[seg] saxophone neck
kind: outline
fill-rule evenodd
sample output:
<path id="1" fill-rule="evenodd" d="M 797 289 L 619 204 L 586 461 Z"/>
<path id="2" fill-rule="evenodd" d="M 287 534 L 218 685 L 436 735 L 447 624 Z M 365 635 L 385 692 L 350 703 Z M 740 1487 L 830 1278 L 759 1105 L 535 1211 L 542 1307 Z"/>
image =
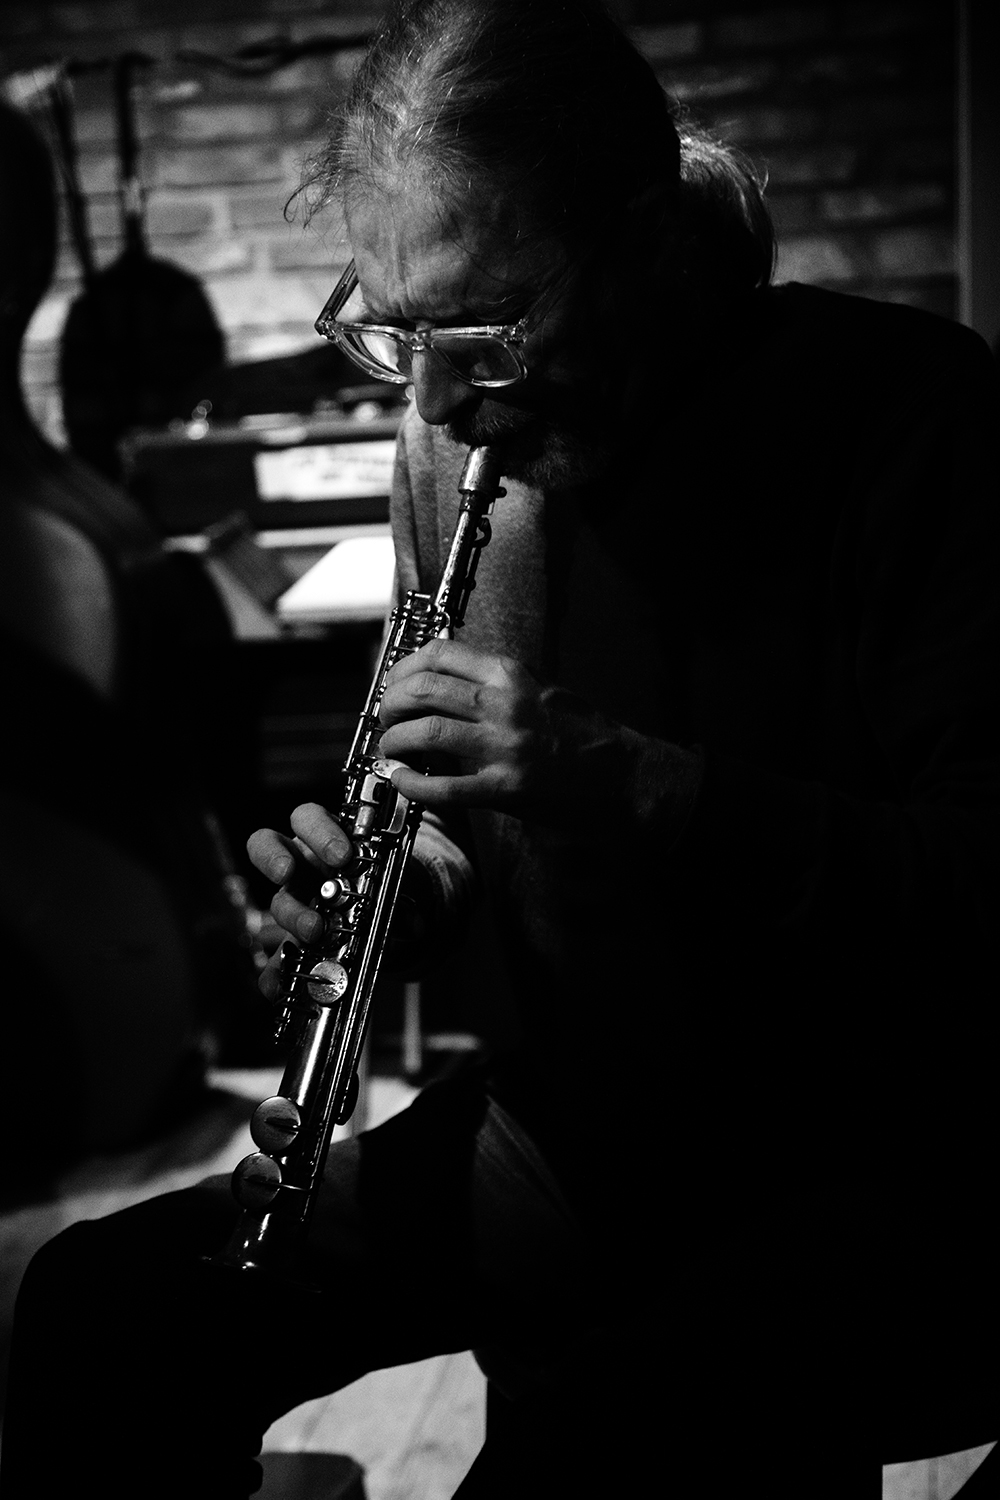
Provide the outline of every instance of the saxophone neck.
<path id="1" fill-rule="evenodd" d="M 490 507 L 500 492 L 499 485 L 501 474 L 500 461 L 495 449 L 488 446 L 471 447 L 466 459 L 458 487 L 463 497 L 470 495 L 487 495 Z"/>
<path id="2" fill-rule="evenodd" d="M 470 594 L 474 586 L 479 553 L 490 539 L 489 513 L 495 500 L 505 493 L 500 486 L 501 470 L 499 458 L 494 449 L 484 446 L 470 449 L 459 484 L 461 503 L 449 552 L 434 600 L 434 609 L 446 617 L 452 631 L 462 625 Z"/>

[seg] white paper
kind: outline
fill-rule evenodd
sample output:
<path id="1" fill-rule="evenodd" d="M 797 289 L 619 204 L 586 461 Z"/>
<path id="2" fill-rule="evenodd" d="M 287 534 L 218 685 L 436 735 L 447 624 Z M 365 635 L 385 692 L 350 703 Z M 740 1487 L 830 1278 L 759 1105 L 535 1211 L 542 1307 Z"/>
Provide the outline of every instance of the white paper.
<path id="1" fill-rule="evenodd" d="M 276 606 L 279 617 L 288 620 L 319 622 L 341 618 L 379 618 L 389 610 L 393 591 L 394 555 L 392 539 L 388 536 L 348 538 L 337 544 L 280 597 Z"/>

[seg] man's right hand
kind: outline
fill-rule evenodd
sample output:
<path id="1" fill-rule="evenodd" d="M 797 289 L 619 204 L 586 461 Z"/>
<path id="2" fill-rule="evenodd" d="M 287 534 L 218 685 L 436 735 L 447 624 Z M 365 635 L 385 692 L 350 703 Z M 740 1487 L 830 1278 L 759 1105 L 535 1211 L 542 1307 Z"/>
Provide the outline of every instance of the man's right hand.
<path id="1" fill-rule="evenodd" d="M 248 840 L 247 852 L 255 868 L 279 888 L 270 904 L 270 911 L 278 925 L 296 942 L 310 942 L 320 935 L 322 921 L 310 905 L 324 879 L 345 865 L 351 855 L 352 847 L 347 835 L 326 809 L 315 803 L 305 803 L 296 808 L 290 818 L 292 837 L 270 829 L 257 830 Z M 268 999 L 277 1000 L 280 989 L 280 948 L 269 961 L 260 978 L 260 989 Z"/>

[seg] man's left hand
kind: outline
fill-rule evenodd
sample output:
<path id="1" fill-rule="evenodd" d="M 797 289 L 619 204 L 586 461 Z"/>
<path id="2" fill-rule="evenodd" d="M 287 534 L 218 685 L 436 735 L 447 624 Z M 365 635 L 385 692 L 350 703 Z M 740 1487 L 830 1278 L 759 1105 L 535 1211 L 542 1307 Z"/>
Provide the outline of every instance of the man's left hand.
<path id="1" fill-rule="evenodd" d="M 392 782 L 402 794 L 429 807 L 484 807 L 552 824 L 576 823 L 586 802 L 601 796 L 609 754 L 613 754 L 622 730 L 570 693 L 540 684 L 524 666 L 508 657 L 489 654 L 455 641 L 434 640 L 398 663 L 389 674 L 380 717 L 386 728 L 379 745 L 383 756 L 417 764 L 447 755 L 459 761 L 457 774 L 422 774 L 404 765 L 393 772 Z"/>

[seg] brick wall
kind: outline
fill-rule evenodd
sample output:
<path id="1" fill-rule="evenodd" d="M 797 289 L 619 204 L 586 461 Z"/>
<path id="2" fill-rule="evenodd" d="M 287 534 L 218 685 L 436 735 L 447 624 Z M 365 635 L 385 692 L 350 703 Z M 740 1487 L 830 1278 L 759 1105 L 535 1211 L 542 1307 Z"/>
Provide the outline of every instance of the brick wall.
<path id="1" fill-rule="evenodd" d="M 779 279 L 799 279 L 954 313 L 953 15 L 950 0 L 871 0 L 870 4 L 803 1 L 777 8 L 726 0 L 620 0 L 614 7 L 685 110 L 745 151 L 766 171 L 781 244 Z M 351 48 L 305 57 L 269 75 L 232 76 L 188 54 L 231 58 L 244 47 L 276 40 L 347 39 L 368 33 L 382 12 L 382 0 L 108 0 L 9 0 L 0 10 L 0 78 L 59 57 L 95 63 L 132 48 L 156 59 L 136 90 L 151 249 L 202 277 L 225 331 L 231 360 L 256 359 L 305 347 L 344 252 L 335 225 L 286 224 L 281 210 L 296 184 L 301 160 L 322 133 L 325 109 L 340 97 L 359 52 Z M 105 265 L 120 247 L 110 72 L 97 66 L 74 84 L 80 161 L 97 261 Z M 30 330 L 24 371 L 33 407 L 52 434 L 59 434 L 59 405 L 54 376 L 58 332 L 80 280 L 71 246 L 64 242 L 54 285 Z"/>
<path id="2" fill-rule="evenodd" d="M 230 359 L 237 362 L 291 352 L 315 342 L 312 323 L 328 295 L 344 252 L 334 224 L 304 228 L 283 218 L 284 206 L 298 183 L 301 161 L 322 137 L 325 113 L 337 102 L 360 55 L 356 47 L 301 58 L 276 72 L 236 77 L 190 55 L 231 60 L 244 48 L 279 40 L 297 43 L 326 37 L 335 43 L 372 32 L 383 10 L 382 0 L 357 0 L 350 4 L 311 3 L 307 0 L 89 0 L 47 5 L 16 0 L 0 8 L 0 77 L 61 57 L 96 65 L 74 79 L 74 107 L 80 171 L 96 263 L 106 265 L 122 244 L 111 71 L 96 64 L 132 49 L 155 58 L 155 66 L 138 74 L 135 95 L 148 239 L 153 253 L 185 268 L 202 279 L 224 330 Z M 24 371 L 31 405 L 51 435 L 61 431 L 55 364 L 59 333 L 70 302 L 80 288 L 79 266 L 68 235 L 64 229 L 56 279 L 29 332 Z"/>
<path id="3" fill-rule="evenodd" d="M 924 307 L 951 317 L 955 312 L 954 152 L 955 26 L 951 0 L 889 0 L 744 8 L 687 0 L 667 6 L 649 1 L 630 6 L 638 41 L 683 109 L 747 153 L 767 175 L 769 200 L 780 237 L 779 280 L 799 280 Z M 672 14 L 668 25 L 653 19 L 667 10 Z"/>

